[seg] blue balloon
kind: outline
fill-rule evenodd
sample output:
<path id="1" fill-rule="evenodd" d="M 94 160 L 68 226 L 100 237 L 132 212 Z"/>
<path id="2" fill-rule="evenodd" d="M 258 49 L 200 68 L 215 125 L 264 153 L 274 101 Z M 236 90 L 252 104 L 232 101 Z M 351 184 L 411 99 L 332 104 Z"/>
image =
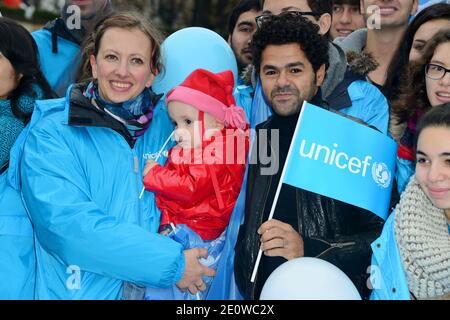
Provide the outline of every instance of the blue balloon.
<path id="1" fill-rule="evenodd" d="M 199 27 L 189 27 L 178 31 L 169 36 L 162 44 L 162 60 L 164 67 L 164 71 L 157 76 L 152 87 L 155 93 L 162 93 L 166 94 L 174 87 L 182 83 L 189 74 L 196 69 L 202 68 L 215 73 L 231 70 L 235 77 L 235 83 L 237 82 L 238 72 L 236 60 L 233 51 L 225 40 L 219 35 L 211 30 Z"/>

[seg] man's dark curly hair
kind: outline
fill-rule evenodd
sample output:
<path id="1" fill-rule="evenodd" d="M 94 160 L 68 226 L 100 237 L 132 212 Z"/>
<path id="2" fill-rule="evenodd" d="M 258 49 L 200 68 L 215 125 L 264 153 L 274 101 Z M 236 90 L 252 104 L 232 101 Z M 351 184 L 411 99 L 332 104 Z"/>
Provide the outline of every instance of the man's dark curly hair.
<path id="1" fill-rule="evenodd" d="M 306 56 L 312 66 L 315 73 L 324 64 L 328 69 L 329 61 L 328 51 L 329 45 L 329 41 L 323 36 L 319 34 L 319 27 L 306 18 L 297 16 L 281 15 L 277 16 L 271 16 L 270 20 L 264 22 L 254 35 L 251 45 L 253 56 L 253 64 L 259 74 L 261 63 L 261 56 L 266 47 L 270 45 L 280 45 L 297 43 Z"/>

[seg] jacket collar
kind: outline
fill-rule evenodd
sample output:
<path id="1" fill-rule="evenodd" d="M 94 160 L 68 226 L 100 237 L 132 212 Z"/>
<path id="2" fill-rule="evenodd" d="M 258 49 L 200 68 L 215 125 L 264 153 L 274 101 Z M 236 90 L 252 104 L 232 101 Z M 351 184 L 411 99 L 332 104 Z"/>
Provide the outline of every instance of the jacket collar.
<path id="1" fill-rule="evenodd" d="M 80 46 L 85 36 L 85 32 L 84 28 L 71 30 L 68 29 L 65 22 L 62 18 L 58 18 L 47 23 L 44 27 L 44 29 L 50 31 L 52 38 L 52 53 L 58 53 L 58 43 L 57 38 L 59 37 L 74 43 Z"/>
<path id="2" fill-rule="evenodd" d="M 130 146 L 133 149 L 135 142 L 126 127 L 120 122 L 112 117 L 107 113 L 91 104 L 90 100 L 82 94 L 87 85 L 84 83 L 82 84 L 75 84 L 71 89 L 69 95 L 69 105 L 68 124 L 71 126 L 85 126 L 110 128 L 122 135 Z M 152 100 L 154 106 L 162 96 L 162 94 L 158 95 L 155 94 Z"/>
<path id="3" fill-rule="evenodd" d="M 352 106 L 352 100 L 349 94 L 348 89 L 351 84 L 355 81 L 360 80 L 365 81 L 365 77 L 363 75 L 359 75 L 355 73 L 348 69 L 343 80 L 339 83 L 333 91 L 326 99 L 329 108 L 336 110 L 347 108 Z"/>

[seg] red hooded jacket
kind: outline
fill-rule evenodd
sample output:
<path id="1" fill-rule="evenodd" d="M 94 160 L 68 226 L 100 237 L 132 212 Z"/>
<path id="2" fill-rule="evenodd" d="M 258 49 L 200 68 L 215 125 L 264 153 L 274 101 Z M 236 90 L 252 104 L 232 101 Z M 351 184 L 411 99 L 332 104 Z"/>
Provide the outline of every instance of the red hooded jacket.
<path id="1" fill-rule="evenodd" d="M 219 135 L 209 141 L 203 142 L 202 148 L 190 149 L 183 149 L 176 146 L 169 151 L 169 157 L 164 167 L 159 165 L 152 168 L 144 178 L 144 184 L 146 189 L 155 193 L 157 206 L 161 211 L 161 225 L 170 224 L 186 224 L 205 240 L 214 240 L 224 231 L 227 226 L 241 187 L 246 164 L 249 146 L 248 129 L 245 133 L 241 130 L 223 129 Z"/>

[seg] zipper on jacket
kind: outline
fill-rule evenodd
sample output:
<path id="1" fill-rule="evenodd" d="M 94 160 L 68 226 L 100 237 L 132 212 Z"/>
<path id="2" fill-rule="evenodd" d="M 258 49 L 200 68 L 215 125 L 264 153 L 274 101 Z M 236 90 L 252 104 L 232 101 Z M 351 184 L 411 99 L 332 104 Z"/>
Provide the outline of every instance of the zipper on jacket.
<path id="1" fill-rule="evenodd" d="M 139 172 L 139 163 L 138 158 L 135 154 L 134 157 L 134 171 L 137 175 Z"/>
<path id="2" fill-rule="evenodd" d="M 131 149 L 131 153 L 133 160 L 133 170 L 135 174 L 136 180 L 136 184 L 137 196 L 140 197 L 142 192 L 143 192 L 140 181 L 142 181 L 143 177 L 141 175 L 140 177 L 139 163 L 139 159 L 135 149 L 133 148 Z"/>
<path id="3" fill-rule="evenodd" d="M 343 249 L 343 248 L 355 245 L 357 243 L 354 241 L 350 242 L 336 243 L 331 243 L 322 239 L 311 237 L 310 238 L 310 239 L 322 242 L 330 246 L 330 247 L 325 250 L 315 257 L 318 258 L 322 256 L 326 253 L 334 249 Z"/>

